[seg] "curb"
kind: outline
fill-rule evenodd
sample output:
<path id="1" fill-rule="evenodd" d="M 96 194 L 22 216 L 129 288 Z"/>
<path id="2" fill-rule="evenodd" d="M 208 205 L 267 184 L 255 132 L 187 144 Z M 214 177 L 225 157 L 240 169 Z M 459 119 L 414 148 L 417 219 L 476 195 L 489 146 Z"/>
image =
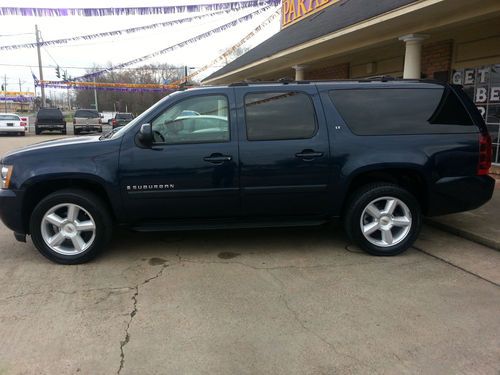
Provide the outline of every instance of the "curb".
<path id="1" fill-rule="evenodd" d="M 490 248 L 494 250 L 500 251 L 500 241 L 497 241 L 486 238 L 470 232 L 435 220 L 431 218 L 426 218 L 425 221 L 432 226 L 439 229 L 476 243 Z"/>

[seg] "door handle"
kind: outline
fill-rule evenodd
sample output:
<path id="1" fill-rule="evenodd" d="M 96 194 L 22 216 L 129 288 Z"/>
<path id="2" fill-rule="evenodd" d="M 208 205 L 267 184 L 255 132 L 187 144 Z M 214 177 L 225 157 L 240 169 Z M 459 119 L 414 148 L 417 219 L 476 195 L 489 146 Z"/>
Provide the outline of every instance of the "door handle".
<path id="1" fill-rule="evenodd" d="M 306 161 L 310 161 L 316 158 L 322 157 L 325 154 L 322 152 L 316 152 L 313 150 L 311 150 L 307 149 L 309 150 L 304 150 L 301 152 L 295 154 L 295 155 L 297 158 L 301 158 Z"/>
<path id="2" fill-rule="evenodd" d="M 232 156 L 228 155 L 223 155 L 221 154 L 217 153 L 203 158 L 204 161 L 216 164 L 221 164 L 226 161 L 230 161 L 232 160 Z"/>

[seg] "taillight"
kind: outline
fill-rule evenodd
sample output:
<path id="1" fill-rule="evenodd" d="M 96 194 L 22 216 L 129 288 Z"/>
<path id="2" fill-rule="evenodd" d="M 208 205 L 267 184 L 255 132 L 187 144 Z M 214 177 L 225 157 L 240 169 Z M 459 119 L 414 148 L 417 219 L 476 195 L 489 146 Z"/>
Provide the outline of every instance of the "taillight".
<path id="1" fill-rule="evenodd" d="M 112 124 L 113 126 L 117 125 L 117 120 L 115 119 L 112 120 Z"/>
<path id="2" fill-rule="evenodd" d="M 26 122 L 20 122 L 20 126 L 24 127 L 28 125 L 27 124 Z"/>
<path id="3" fill-rule="evenodd" d="M 491 167 L 492 161 L 492 142 L 491 138 L 489 134 L 481 134 L 479 140 L 479 161 L 477 171 L 477 175 L 488 175 Z"/>
<path id="4" fill-rule="evenodd" d="M 73 119 L 73 125 L 77 124 L 76 123 L 76 119 L 74 117 Z"/>

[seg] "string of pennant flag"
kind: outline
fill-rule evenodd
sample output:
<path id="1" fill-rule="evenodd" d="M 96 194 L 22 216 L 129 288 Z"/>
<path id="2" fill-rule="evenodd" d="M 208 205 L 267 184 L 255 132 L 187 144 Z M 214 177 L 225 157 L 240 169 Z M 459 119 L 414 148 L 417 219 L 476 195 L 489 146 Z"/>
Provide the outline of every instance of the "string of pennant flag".
<path id="1" fill-rule="evenodd" d="M 33 73 L 33 78 L 36 86 L 42 85 L 45 87 L 53 88 L 85 90 L 93 90 L 93 89 L 109 91 L 136 92 L 159 92 L 168 93 L 177 90 L 183 81 L 188 81 L 195 76 L 205 71 L 214 65 L 225 59 L 241 46 L 248 41 L 272 22 L 279 14 L 279 10 L 275 11 L 259 25 L 240 40 L 225 51 L 218 57 L 212 61 L 181 80 L 178 80 L 166 85 L 164 84 L 143 84 L 121 83 L 92 82 L 72 81 L 63 82 L 59 81 L 39 81 Z"/>
<path id="2" fill-rule="evenodd" d="M 99 8 L 50 8 L 28 7 L 0 7 L 0 16 L 19 16 L 42 17 L 59 17 L 74 16 L 91 17 L 114 16 L 145 15 L 156 15 L 182 13 L 211 12 L 216 11 L 254 7 L 258 7 L 266 5 L 276 6 L 280 5 L 281 0 L 246 0 L 242 1 L 238 1 L 181 5 L 161 6 L 139 7 L 121 7 Z"/>
<path id="3" fill-rule="evenodd" d="M 39 42 L 38 45 L 43 46 L 56 45 L 60 45 L 83 40 L 87 41 L 107 37 L 117 36 L 155 29 L 163 27 L 167 27 L 179 25 L 186 23 L 233 12 L 241 10 L 237 8 L 219 11 L 206 14 L 183 18 L 170 21 L 155 23 L 147 25 L 123 29 L 97 33 L 76 36 L 72 37 L 43 41 Z M 0 50 L 12 50 L 26 48 L 37 48 L 37 43 L 33 43 L 25 43 L 0 46 Z"/>
<path id="4" fill-rule="evenodd" d="M 124 68 L 167 53 L 194 43 L 218 33 L 225 31 L 240 24 L 241 23 L 249 20 L 258 15 L 263 13 L 271 8 L 271 6 L 266 6 L 250 13 L 217 27 L 206 32 L 202 33 L 178 43 L 160 50 L 113 66 L 105 69 L 98 70 L 94 72 L 86 74 L 82 76 L 74 78 L 75 81 L 79 81 L 91 79 L 114 70 Z"/>

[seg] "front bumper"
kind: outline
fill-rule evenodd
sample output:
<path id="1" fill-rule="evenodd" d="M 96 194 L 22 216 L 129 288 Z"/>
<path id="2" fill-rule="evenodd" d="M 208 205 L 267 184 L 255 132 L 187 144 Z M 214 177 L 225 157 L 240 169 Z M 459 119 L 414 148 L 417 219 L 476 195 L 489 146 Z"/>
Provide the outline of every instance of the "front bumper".
<path id="1" fill-rule="evenodd" d="M 10 229 L 19 234 L 25 234 L 28 232 L 27 227 L 24 222 L 22 211 L 22 198 L 23 192 L 14 190 L 6 190 L 0 189 L 0 218 L 3 223 Z"/>
<path id="2" fill-rule="evenodd" d="M 466 176 L 462 177 L 448 177 L 439 179 L 434 185 L 430 194 L 426 215 L 429 216 L 436 216 L 466 211 L 475 209 L 481 206 L 490 200 L 493 194 L 495 187 L 495 180 L 489 176 Z"/>

